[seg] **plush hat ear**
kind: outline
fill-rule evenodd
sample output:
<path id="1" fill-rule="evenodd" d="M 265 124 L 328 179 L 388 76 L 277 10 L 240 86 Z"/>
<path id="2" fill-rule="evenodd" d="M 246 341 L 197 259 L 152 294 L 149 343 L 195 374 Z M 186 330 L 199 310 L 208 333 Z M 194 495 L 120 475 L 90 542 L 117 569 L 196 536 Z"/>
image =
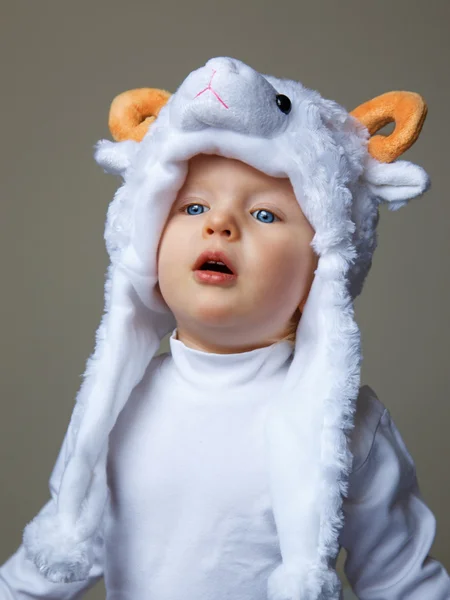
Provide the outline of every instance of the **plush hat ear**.
<path id="1" fill-rule="evenodd" d="M 365 171 L 365 178 L 371 191 L 382 201 L 388 202 L 388 208 L 395 211 L 404 205 L 411 199 L 420 195 L 430 187 L 430 181 L 428 175 L 422 168 L 407 161 L 392 162 L 413 145 L 420 133 L 427 114 L 427 106 L 423 98 L 417 93 L 402 91 L 393 91 L 381 95 L 357 107 L 350 114 L 366 126 L 371 136 L 368 146 L 368 151 L 375 160 L 370 160 Z M 394 131 L 389 135 L 372 135 L 391 122 L 395 123 Z"/>
<path id="2" fill-rule="evenodd" d="M 381 200 L 387 202 L 389 210 L 397 210 L 406 204 L 409 200 L 422 194 L 430 188 L 430 180 L 428 175 L 423 168 L 408 161 L 396 161 L 391 164 L 382 163 L 371 160 L 365 171 L 365 178 L 371 191 Z"/>
<path id="3" fill-rule="evenodd" d="M 392 91 L 381 95 L 355 108 L 350 114 L 367 127 L 371 136 L 368 147 L 369 153 L 380 162 L 392 162 L 407 150 L 417 140 L 427 114 L 427 106 L 422 96 L 416 93 L 404 91 Z M 394 131 L 388 136 L 374 134 L 383 127 L 392 122 L 396 123 Z"/>
<path id="4" fill-rule="evenodd" d="M 123 176 L 138 149 L 138 144 L 142 139 L 150 126 L 156 119 L 161 109 L 169 100 L 171 93 L 162 89 L 154 88 L 140 88 L 126 91 L 115 97 L 111 104 L 109 115 L 109 128 L 113 137 L 117 143 L 106 140 L 100 140 L 95 147 L 94 157 L 96 161 L 106 172 Z"/>
<path id="5" fill-rule="evenodd" d="M 99 165 L 108 173 L 123 176 L 131 163 L 134 156 L 139 148 L 139 143 L 132 140 L 128 140 L 121 142 L 112 142 L 108 140 L 99 140 L 94 148 L 94 158 Z"/>

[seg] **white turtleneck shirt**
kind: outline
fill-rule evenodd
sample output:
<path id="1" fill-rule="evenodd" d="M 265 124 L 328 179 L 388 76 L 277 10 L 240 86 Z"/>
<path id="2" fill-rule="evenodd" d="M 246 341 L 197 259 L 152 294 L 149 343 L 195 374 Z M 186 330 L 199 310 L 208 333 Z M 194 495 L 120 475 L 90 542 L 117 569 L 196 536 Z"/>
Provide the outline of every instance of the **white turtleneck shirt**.
<path id="1" fill-rule="evenodd" d="M 176 328 L 170 338 L 170 352 L 154 357 L 139 385 L 135 388 L 110 435 L 107 469 L 109 496 L 103 522 L 103 531 L 95 547 L 95 561 L 87 581 L 55 584 L 45 579 L 25 556 L 23 545 L 0 568 L 0 600 L 72 600 L 81 598 L 89 587 L 104 576 L 107 600 L 267 600 L 267 579 L 282 559 L 269 494 L 264 422 L 271 403 L 276 402 L 292 358 L 292 347 L 287 341 L 238 354 L 213 354 L 192 349 L 176 338 Z M 343 510 L 345 519 L 339 542 L 347 551 L 345 573 L 360 600 L 424 600 L 450 600 L 450 580 L 443 566 L 428 555 L 435 535 L 435 519 L 419 493 L 414 464 L 388 412 L 368 385 L 360 388 L 351 443 L 354 462 Z M 51 502 L 55 501 L 66 459 L 74 442 L 70 426 L 50 479 Z"/>
<path id="2" fill-rule="evenodd" d="M 108 600 L 207 600 L 261 600 L 266 597 L 267 577 L 281 560 L 269 494 L 264 439 L 265 416 L 270 402 L 275 402 L 292 355 L 292 347 L 286 342 L 238 354 L 207 353 L 189 348 L 171 334 L 170 353 L 155 361 L 123 410 L 110 438 L 108 469 L 108 481 L 111 497 L 110 508 L 105 521 L 105 550 L 108 560 L 105 571 Z"/>

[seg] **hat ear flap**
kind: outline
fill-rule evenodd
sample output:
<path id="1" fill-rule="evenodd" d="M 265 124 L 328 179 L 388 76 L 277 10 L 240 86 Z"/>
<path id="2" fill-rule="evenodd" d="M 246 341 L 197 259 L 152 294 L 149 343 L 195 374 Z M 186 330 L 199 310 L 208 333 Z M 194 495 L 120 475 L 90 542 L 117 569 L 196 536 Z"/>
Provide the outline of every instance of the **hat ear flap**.
<path id="1" fill-rule="evenodd" d="M 123 176 L 130 165 L 139 148 L 139 143 L 133 140 L 128 140 L 121 142 L 113 142 L 104 139 L 97 142 L 94 148 L 94 160 L 103 168 L 106 173 Z"/>

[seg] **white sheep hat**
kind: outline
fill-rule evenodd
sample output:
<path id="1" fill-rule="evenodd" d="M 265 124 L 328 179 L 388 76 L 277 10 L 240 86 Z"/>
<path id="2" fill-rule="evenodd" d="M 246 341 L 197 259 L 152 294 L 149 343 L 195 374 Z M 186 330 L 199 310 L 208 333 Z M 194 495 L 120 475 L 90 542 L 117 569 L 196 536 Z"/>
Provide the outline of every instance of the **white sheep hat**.
<path id="1" fill-rule="evenodd" d="M 93 562 L 93 541 L 100 528 L 108 496 L 106 474 L 108 437 L 133 388 L 138 384 L 163 339 L 176 325 L 173 314 L 157 292 L 157 248 L 170 208 L 186 177 L 189 159 L 198 153 L 214 154 L 237 159 L 271 176 L 289 178 L 301 208 L 316 232 L 311 244 L 319 258 L 311 289 L 298 325 L 293 359 L 280 393 L 267 422 L 270 488 L 282 559 L 268 580 L 269 600 L 339 599 L 340 583 L 333 566 L 339 548 L 338 537 L 343 522 L 342 499 L 347 490 L 352 461 L 349 441 L 360 383 L 361 351 L 359 330 L 354 317 L 354 300 L 360 293 L 373 259 L 380 203 L 385 202 L 394 211 L 429 188 L 429 179 L 422 167 L 396 159 L 416 141 L 427 112 L 422 96 L 411 92 L 387 92 L 349 112 L 335 102 L 293 80 L 264 75 L 239 60 L 228 57 L 214 57 L 188 75 L 174 94 L 157 88 L 134 89 L 119 95 L 112 103 L 109 123 L 115 142 L 102 140 L 96 144 L 95 159 L 106 171 L 123 177 L 108 211 L 105 238 L 110 259 L 105 288 L 105 312 L 98 330 L 95 351 L 89 360 L 70 423 L 75 442 L 64 469 L 56 500 L 24 528 L 24 543 L 28 556 L 49 580 L 66 582 L 86 579 Z M 389 122 L 396 122 L 391 135 L 372 135 Z"/>

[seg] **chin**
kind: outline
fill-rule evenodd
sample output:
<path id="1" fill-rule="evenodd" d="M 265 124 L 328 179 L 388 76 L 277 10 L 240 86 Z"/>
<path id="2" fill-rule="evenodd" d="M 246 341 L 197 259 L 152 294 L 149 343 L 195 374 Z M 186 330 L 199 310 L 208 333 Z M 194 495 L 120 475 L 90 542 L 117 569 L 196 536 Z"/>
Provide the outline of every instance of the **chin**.
<path id="1" fill-rule="evenodd" d="M 233 325 L 235 320 L 235 313 L 228 307 L 222 307 L 213 303 L 207 306 L 203 305 L 196 310 L 195 316 L 196 320 L 203 324 L 214 325 L 220 327 L 229 327 Z"/>

